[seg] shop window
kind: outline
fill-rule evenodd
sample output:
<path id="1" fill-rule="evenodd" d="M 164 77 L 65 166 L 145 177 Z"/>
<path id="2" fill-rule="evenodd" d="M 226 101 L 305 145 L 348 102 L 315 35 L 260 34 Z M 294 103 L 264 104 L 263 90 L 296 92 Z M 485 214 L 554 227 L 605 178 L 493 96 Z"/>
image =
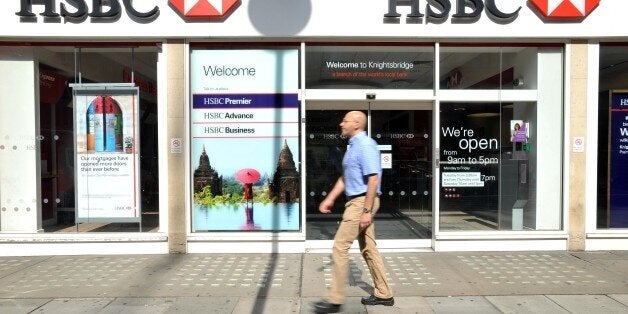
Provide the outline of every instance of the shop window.
<path id="1" fill-rule="evenodd" d="M 626 110 L 628 106 L 628 44 L 600 44 L 598 123 L 598 139 L 597 212 L 597 228 L 602 229 L 628 228 L 628 183 L 626 175 L 628 168 L 628 114 Z"/>
<path id="2" fill-rule="evenodd" d="M 453 102 L 440 102 L 440 231 L 518 230 L 562 230 L 561 190 L 562 164 L 562 105 L 563 60 L 561 48 L 492 48 L 444 47 L 441 53 L 441 83 L 446 82 L 452 69 L 458 68 L 461 74 L 453 85 L 448 83 L 442 88 L 483 89 L 510 89 L 515 88 L 536 89 L 536 101 L 502 101 L 499 97 L 493 101 Z M 527 93 L 512 92 L 513 97 L 527 98 Z M 514 78 L 522 78 L 520 86 L 516 86 Z M 493 93 L 486 93 L 483 97 L 490 98 Z M 537 67 L 543 67 L 544 71 L 536 71 Z"/>
<path id="3" fill-rule="evenodd" d="M 1 197 L 2 207 L 1 231 L 10 232 L 146 232 L 157 231 L 159 221 L 157 146 L 157 49 L 156 45 L 136 47 L 115 47 L 114 43 L 103 47 L 79 48 L 65 45 L 21 47 L 17 46 L 0 47 L 0 85 L 13 91 L 0 93 L 0 116 L 15 114 L 25 121 L 22 128 L 4 128 L 0 152 L 3 171 L 21 171 L 21 175 L 14 178 L 3 176 Z M 112 176 L 132 176 L 136 204 L 114 205 L 115 193 L 94 193 L 95 190 L 114 190 L 117 180 L 105 180 L 96 184 L 96 180 L 104 176 L 80 171 L 87 166 L 80 158 L 82 149 L 105 154 L 109 158 L 138 155 L 129 169 L 137 169 L 137 174 L 118 173 Z M 86 103 L 83 111 L 78 112 L 76 90 L 81 84 L 88 84 L 100 91 L 105 84 L 125 85 L 137 91 L 134 101 L 135 107 L 125 107 L 124 102 L 114 96 L 95 97 Z M 117 217 L 116 210 L 124 210 L 132 210 L 136 218 L 131 222 Z M 123 133 L 129 120 L 138 127 L 134 134 Z M 7 180 L 16 180 L 24 189 L 10 187 Z M 84 202 L 87 212 L 83 217 L 77 209 Z M 88 176 L 95 180 L 81 181 L 79 176 Z M 131 115 L 136 116 L 137 120 L 122 118 Z M 13 167 L 6 163 L 7 159 L 13 159 Z M 125 151 L 136 144 L 134 152 Z M 117 168 L 113 164 L 102 171 Z M 24 70 L 20 76 L 10 74 Z M 19 102 L 20 110 L 12 109 Z M 83 136 L 74 130 L 84 130 Z"/>
<path id="4" fill-rule="evenodd" d="M 536 89 L 537 47 L 484 47 L 450 46 L 443 44 L 440 50 L 440 89 Z"/>
<path id="5" fill-rule="evenodd" d="M 382 45 L 377 47 L 369 46 L 307 46 L 306 51 L 306 88 L 311 89 L 432 89 L 434 85 L 434 46 L 414 46 L 410 47 Z"/>

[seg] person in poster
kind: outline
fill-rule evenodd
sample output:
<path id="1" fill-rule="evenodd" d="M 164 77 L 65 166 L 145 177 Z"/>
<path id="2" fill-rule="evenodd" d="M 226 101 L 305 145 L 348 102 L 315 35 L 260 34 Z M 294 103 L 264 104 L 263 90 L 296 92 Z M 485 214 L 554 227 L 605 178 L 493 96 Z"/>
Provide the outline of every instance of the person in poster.
<path id="1" fill-rule="evenodd" d="M 335 236 L 332 256 L 333 262 L 332 280 L 330 289 L 326 297 L 322 300 L 313 304 L 314 311 L 318 313 L 335 313 L 340 311 L 346 297 L 345 286 L 349 269 L 349 250 L 354 240 L 358 239 L 360 249 L 374 281 L 374 292 L 372 296 L 361 298 L 361 303 L 367 305 L 382 305 L 391 306 L 395 304 L 392 292 L 387 282 L 386 275 L 382 260 L 376 245 L 373 217 L 379 208 L 379 197 L 381 186 L 380 180 L 382 172 L 380 156 L 377 143 L 365 133 L 366 115 L 359 111 L 351 111 L 346 114 L 340 124 L 341 132 L 343 136 L 349 137 L 349 147 L 342 160 L 343 173 L 327 196 L 320 204 L 319 211 L 325 214 L 330 213 L 336 198 L 344 192 L 348 201 L 346 202 L 342 220 Z"/>
<path id="2" fill-rule="evenodd" d="M 511 142 L 515 143 L 520 142 L 524 143 L 528 141 L 527 140 L 526 123 L 522 120 L 511 120 Z"/>

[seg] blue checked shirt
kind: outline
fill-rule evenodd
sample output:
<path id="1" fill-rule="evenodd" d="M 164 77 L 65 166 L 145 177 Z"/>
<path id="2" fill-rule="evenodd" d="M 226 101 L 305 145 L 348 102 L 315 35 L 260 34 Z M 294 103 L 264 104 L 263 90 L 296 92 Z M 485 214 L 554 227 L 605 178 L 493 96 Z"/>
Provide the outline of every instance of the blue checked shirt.
<path id="1" fill-rule="evenodd" d="M 343 158 L 342 166 L 344 170 L 345 192 L 347 196 L 359 195 L 367 191 L 368 176 L 372 174 L 378 174 L 379 180 L 377 191 L 377 195 L 381 194 L 381 180 L 382 172 L 380 154 L 377 144 L 374 140 L 367 136 L 366 132 L 362 131 L 349 139 L 349 146 Z"/>

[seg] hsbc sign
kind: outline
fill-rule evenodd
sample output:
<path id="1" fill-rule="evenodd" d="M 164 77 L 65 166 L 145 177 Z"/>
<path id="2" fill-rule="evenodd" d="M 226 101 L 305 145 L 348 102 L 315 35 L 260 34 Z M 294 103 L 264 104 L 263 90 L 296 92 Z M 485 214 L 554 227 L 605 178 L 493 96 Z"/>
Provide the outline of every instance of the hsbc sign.
<path id="1" fill-rule="evenodd" d="M 138 9 L 133 0 L 0 0 L 20 2 L 20 11 L 14 13 L 22 18 L 21 22 L 32 22 L 37 21 L 37 15 L 43 16 L 47 22 L 59 22 L 63 19 L 76 23 L 81 23 L 88 18 L 111 23 L 116 22 L 121 14 L 125 12 L 135 20 L 150 22 L 156 20 L 159 15 L 160 8 L 156 5 L 151 9 Z M 410 20 L 424 18 L 428 21 L 436 20 L 442 22 L 451 16 L 452 21 L 461 20 L 472 23 L 478 20 L 482 14 L 487 14 L 494 22 L 513 22 L 518 16 L 523 6 L 513 8 L 511 0 L 378 0 L 388 2 L 388 12 L 384 14 L 387 23 L 399 23 L 401 14 L 397 13 L 397 8 L 403 6 L 410 6 L 411 12 L 406 17 Z M 533 10 L 537 11 L 541 18 L 547 21 L 555 20 L 582 20 L 600 5 L 601 0 L 528 0 L 528 6 Z M 168 0 L 168 5 L 184 19 L 207 18 L 224 19 L 240 5 L 241 0 Z M 139 2 L 144 0 L 135 0 Z"/>
<path id="2" fill-rule="evenodd" d="M 548 18 L 565 19 L 577 19 L 587 17 L 599 4 L 601 0 L 530 0 L 529 2 L 543 15 Z"/>
<path id="3" fill-rule="evenodd" d="M 115 22 L 120 15 L 125 10 L 129 16 L 141 19 L 151 21 L 157 18 L 159 14 L 159 6 L 154 6 L 151 10 L 144 12 L 136 9 L 133 4 L 133 0 L 91 0 L 91 10 L 86 0 L 11 0 L 20 2 L 20 11 L 15 14 L 30 21 L 36 21 L 38 13 L 49 21 L 53 19 L 59 20 L 61 18 L 75 22 L 82 22 L 88 17 L 102 21 Z M 168 0 L 169 3 L 172 8 L 186 18 L 219 18 L 228 15 L 232 10 L 238 6 L 241 0 Z M 34 11 L 34 7 L 40 10 Z"/>
<path id="4" fill-rule="evenodd" d="M 402 15 L 396 12 L 397 6 L 410 6 L 412 12 L 406 16 L 411 19 L 425 18 L 429 20 L 443 20 L 449 17 L 450 11 L 454 10 L 452 6 L 452 1 L 455 5 L 455 12 L 451 15 L 453 19 L 462 20 L 468 20 L 472 21 L 479 18 L 483 12 L 498 20 L 503 20 L 512 21 L 516 19 L 522 7 L 521 6 L 514 10 L 506 11 L 500 9 L 500 0 L 426 0 L 425 11 L 421 11 L 420 0 L 411 0 L 407 1 L 399 0 L 388 0 L 388 11 L 383 17 L 390 19 L 398 19 Z M 589 15 L 599 4 L 601 0 L 528 0 L 532 7 L 538 11 L 543 17 L 549 20 L 556 19 L 582 19 Z"/>
<path id="5" fill-rule="evenodd" d="M 114 20 L 121 15 L 123 5 L 127 13 L 131 16 L 141 19 L 153 20 L 159 15 L 159 8 L 156 6 L 149 11 L 145 12 L 141 12 L 135 9 L 133 5 L 133 0 L 92 0 L 92 6 L 90 11 L 86 0 L 69 0 L 61 1 L 59 13 L 57 10 L 57 0 L 20 0 L 20 11 L 15 14 L 23 18 L 36 19 L 36 15 L 33 11 L 33 5 L 43 5 L 44 10 L 39 14 L 45 18 L 54 19 L 63 18 L 74 21 L 81 21 L 89 17 L 102 20 Z"/>
<path id="6" fill-rule="evenodd" d="M 169 0 L 170 5 L 183 16 L 193 18 L 209 18 L 222 17 L 226 15 L 239 4 L 240 0 Z"/>

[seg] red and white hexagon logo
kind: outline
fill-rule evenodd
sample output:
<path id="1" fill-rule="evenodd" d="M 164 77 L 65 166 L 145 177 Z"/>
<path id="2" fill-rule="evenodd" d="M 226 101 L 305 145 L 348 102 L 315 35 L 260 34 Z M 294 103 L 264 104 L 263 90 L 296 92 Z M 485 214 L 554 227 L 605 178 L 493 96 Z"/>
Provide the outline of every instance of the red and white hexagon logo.
<path id="1" fill-rule="evenodd" d="M 589 15 L 599 4 L 601 0 L 529 0 L 545 17 L 560 19 L 580 19 Z"/>
<path id="2" fill-rule="evenodd" d="M 200 18 L 222 17 L 228 14 L 230 10 L 236 6 L 241 0 L 169 0 L 169 3 L 185 17 Z"/>

